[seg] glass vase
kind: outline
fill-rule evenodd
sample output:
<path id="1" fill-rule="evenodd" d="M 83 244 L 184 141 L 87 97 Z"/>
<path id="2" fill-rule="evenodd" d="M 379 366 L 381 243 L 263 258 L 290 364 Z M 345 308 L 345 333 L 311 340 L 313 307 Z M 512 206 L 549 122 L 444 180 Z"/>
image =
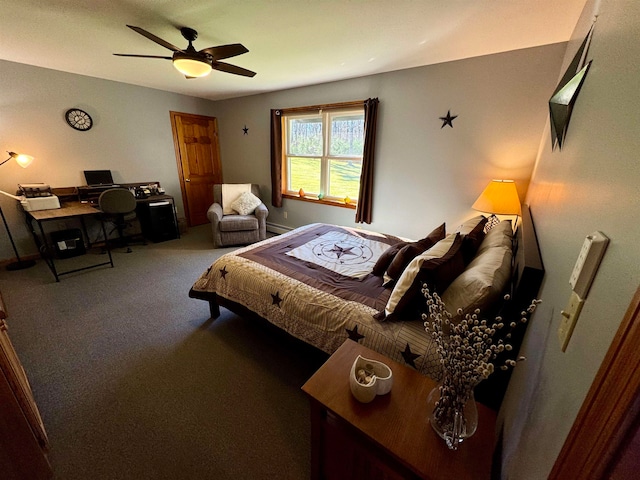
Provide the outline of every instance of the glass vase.
<path id="1" fill-rule="evenodd" d="M 445 442 L 449 449 L 456 450 L 461 443 L 475 433 L 478 421 L 478 414 L 473 389 L 463 392 L 457 392 L 449 387 L 439 385 L 430 392 L 427 400 L 429 407 L 429 421 L 433 429 Z"/>

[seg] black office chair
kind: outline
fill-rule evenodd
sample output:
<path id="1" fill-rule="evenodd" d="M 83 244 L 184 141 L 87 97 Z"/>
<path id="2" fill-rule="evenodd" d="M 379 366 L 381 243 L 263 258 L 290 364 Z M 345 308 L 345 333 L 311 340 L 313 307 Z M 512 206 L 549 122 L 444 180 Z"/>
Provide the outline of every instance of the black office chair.
<path id="1" fill-rule="evenodd" d="M 132 251 L 124 234 L 124 230 L 130 222 L 136 218 L 135 212 L 137 203 L 134 195 L 129 190 L 122 188 L 112 188 L 101 193 L 98 200 L 98 206 L 102 213 L 103 221 L 109 222 L 113 223 L 115 227 L 111 231 L 117 230 L 119 240 L 122 246 L 127 248 L 126 254 Z M 105 240 L 108 243 L 108 234 Z"/>

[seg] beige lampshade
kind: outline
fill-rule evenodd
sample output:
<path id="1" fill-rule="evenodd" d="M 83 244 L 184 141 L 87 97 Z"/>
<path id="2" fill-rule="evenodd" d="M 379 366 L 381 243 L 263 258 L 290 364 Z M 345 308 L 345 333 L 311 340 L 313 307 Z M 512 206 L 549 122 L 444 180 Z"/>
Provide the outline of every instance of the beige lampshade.
<path id="1" fill-rule="evenodd" d="M 492 180 L 487 186 L 472 206 L 474 210 L 501 215 L 520 215 L 521 207 L 514 180 Z"/>

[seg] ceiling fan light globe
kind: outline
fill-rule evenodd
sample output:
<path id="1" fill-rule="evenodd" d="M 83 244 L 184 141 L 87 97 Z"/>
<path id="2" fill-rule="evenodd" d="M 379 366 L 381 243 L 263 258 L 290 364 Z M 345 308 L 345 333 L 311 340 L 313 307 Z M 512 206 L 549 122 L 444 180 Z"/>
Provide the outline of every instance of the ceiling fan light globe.
<path id="1" fill-rule="evenodd" d="M 186 76 L 193 77 L 202 77 L 206 76 L 210 74 L 212 69 L 211 65 L 205 62 L 198 60 L 186 58 L 177 58 L 172 61 L 174 66 L 178 71 Z"/>

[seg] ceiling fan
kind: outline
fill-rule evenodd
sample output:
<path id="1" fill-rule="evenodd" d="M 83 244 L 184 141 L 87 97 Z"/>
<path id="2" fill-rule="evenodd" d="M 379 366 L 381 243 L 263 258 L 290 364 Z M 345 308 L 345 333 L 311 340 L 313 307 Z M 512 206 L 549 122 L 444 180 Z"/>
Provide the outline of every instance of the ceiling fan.
<path id="1" fill-rule="evenodd" d="M 218 46 L 214 46 L 197 51 L 192 44 L 198 35 L 196 30 L 186 27 L 180 29 L 182 35 L 189 43 L 187 49 L 181 49 L 145 30 L 139 27 L 126 25 L 131 29 L 158 44 L 174 52 L 172 57 L 166 56 L 127 54 L 113 54 L 117 56 L 148 58 L 156 58 L 172 60 L 174 67 L 188 78 L 202 77 L 208 75 L 213 69 L 233 74 L 251 77 L 255 76 L 255 72 L 233 65 L 218 61 L 220 60 L 247 53 L 249 49 L 238 43 Z"/>

